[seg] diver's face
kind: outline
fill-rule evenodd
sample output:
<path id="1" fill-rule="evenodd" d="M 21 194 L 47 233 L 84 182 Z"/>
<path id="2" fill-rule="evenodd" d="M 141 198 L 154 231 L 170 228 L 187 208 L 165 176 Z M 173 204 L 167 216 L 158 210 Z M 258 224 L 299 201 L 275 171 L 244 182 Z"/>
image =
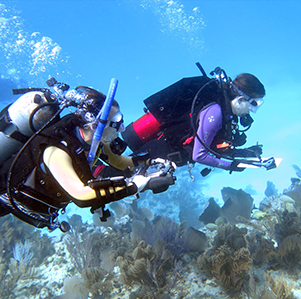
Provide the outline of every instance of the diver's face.
<path id="1" fill-rule="evenodd" d="M 249 114 L 250 108 L 250 103 L 242 96 L 237 96 L 236 98 L 232 100 L 230 104 L 231 104 L 232 113 L 235 115 L 239 116 L 239 117 L 243 116 L 247 114 Z"/>
<path id="2" fill-rule="evenodd" d="M 110 143 L 110 142 L 118 137 L 119 133 L 124 131 L 123 116 L 118 107 L 115 107 L 113 105 L 110 111 L 106 127 L 104 129 L 101 141 L 104 143 Z"/>
<path id="3" fill-rule="evenodd" d="M 87 144 L 91 145 L 91 144 L 93 137 L 95 129 L 94 127 L 95 127 L 94 123 L 89 123 L 91 124 L 86 124 L 80 129 L 82 133 L 82 136 L 84 140 Z"/>

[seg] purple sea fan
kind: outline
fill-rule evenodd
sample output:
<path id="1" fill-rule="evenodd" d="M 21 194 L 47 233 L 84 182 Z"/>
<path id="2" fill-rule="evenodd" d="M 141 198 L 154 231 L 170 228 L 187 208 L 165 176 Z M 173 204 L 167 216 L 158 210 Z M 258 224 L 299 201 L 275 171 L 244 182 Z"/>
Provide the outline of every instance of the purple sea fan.
<path id="1" fill-rule="evenodd" d="M 181 237 L 182 233 L 179 225 L 170 218 L 166 216 L 157 216 L 153 221 L 153 244 L 158 250 L 158 246 L 155 245 L 162 243 L 162 252 L 159 253 L 162 254 L 165 249 L 169 250 L 176 259 L 182 253 L 186 250 L 184 243 Z"/>

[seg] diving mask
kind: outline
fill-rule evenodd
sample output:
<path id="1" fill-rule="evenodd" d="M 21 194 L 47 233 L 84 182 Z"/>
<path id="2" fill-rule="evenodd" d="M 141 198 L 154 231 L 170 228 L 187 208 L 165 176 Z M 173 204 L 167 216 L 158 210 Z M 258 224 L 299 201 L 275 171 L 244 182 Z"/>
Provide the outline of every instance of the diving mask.
<path id="1" fill-rule="evenodd" d="M 109 126 L 115 129 L 116 129 L 117 132 L 123 132 L 125 129 L 123 122 L 123 116 L 121 112 L 117 112 L 112 118 L 110 118 L 109 122 Z"/>
<path id="2" fill-rule="evenodd" d="M 117 133 L 120 133 L 124 131 L 125 129 L 123 122 L 123 117 L 122 113 L 118 112 L 113 116 L 113 117 L 108 119 L 107 128 L 111 128 L 115 129 Z M 88 112 L 85 113 L 85 118 L 87 122 L 84 126 L 85 127 L 87 127 L 91 125 L 92 130 L 96 130 L 98 123 L 98 122 L 94 116 L 92 113 L 92 115 Z"/>
<path id="3" fill-rule="evenodd" d="M 262 98 L 252 98 L 245 93 L 236 86 L 235 84 L 231 83 L 231 86 L 234 93 L 239 95 L 244 98 L 248 101 L 250 105 L 249 110 L 254 113 L 256 113 L 259 108 L 264 102 Z"/>

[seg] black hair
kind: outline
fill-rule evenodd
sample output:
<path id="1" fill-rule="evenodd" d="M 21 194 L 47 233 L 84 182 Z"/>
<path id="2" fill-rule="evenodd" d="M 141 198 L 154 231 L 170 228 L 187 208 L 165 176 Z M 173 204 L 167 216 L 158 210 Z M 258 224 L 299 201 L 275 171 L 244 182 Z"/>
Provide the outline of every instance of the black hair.
<path id="1" fill-rule="evenodd" d="M 233 82 L 239 89 L 252 98 L 261 98 L 265 96 L 265 90 L 264 85 L 260 82 L 258 78 L 251 74 L 247 73 L 243 73 L 239 75 L 233 80 Z"/>
<path id="2" fill-rule="evenodd" d="M 85 100 L 80 105 L 75 113 L 75 114 L 79 116 L 79 120 L 81 124 L 82 125 L 88 122 L 85 118 L 86 113 L 89 112 L 95 117 L 97 116 L 103 105 L 105 101 L 106 97 L 104 94 L 96 90 L 89 87 L 83 86 L 79 86 L 75 88 L 75 89 L 87 95 Z M 119 106 L 116 100 L 113 100 L 112 106 L 115 107 L 119 108 Z"/>

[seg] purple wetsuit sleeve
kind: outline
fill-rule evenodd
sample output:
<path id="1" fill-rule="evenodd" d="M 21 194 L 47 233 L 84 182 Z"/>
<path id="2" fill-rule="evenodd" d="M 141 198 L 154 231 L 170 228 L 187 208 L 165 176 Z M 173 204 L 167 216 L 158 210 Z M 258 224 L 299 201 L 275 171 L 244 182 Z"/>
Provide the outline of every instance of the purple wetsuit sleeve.
<path id="1" fill-rule="evenodd" d="M 200 113 L 198 129 L 197 130 L 197 134 L 207 147 L 210 147 L 211 144 L 218 131 L 222 128 L 222 113 L 221 108 L 218 104 L 214 104 L 205 109 Z M 230 170 L 231 162 L 219 159 L 209 153 L 207 149 L 201 144 L 197 137 L 195 137 L 194 142 L 193 157 L 192 157 L 194 161 L 208 166 L 220 168 L 227 170 Z"/>

